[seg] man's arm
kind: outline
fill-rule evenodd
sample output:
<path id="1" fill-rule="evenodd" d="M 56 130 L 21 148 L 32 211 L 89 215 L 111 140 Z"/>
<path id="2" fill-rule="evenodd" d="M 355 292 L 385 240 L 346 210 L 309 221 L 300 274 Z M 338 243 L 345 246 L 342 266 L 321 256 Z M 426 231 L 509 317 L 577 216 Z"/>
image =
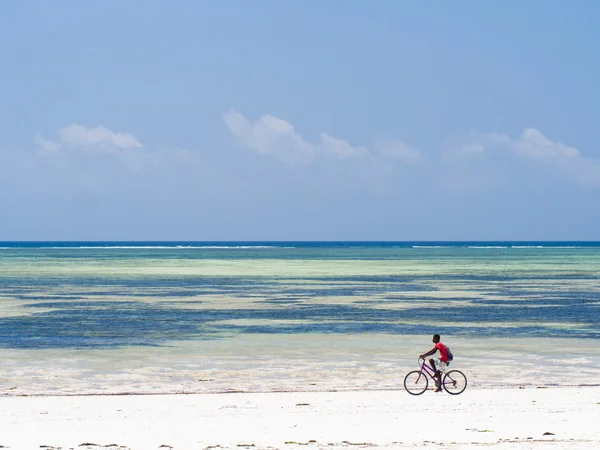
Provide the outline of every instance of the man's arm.
<path id="1" fill-rule="evenodd" d="M 420 355 L 420 358 L 425 359 L 427 357 L 432 355 L 436 353 L 437 349 L 437 347 L 434 347 L 433 349 L 428 352 L 424 354 Z"/>

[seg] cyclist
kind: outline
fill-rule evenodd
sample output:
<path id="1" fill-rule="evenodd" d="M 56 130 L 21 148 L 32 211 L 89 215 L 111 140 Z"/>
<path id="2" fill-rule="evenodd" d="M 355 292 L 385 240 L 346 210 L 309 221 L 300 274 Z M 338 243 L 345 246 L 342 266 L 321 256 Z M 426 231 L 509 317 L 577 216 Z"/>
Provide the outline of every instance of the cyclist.
<path id="1" fill-rule="evenodd" d="M 434 346 L 432 350 L 419 356 L 424 359 L 429 356 L 434 355 L 439 349 L 440 357 L 434 360 L 433 358 L 429 360 L 430 364 L 435 371 L 434 377 L 436 384 L 437 388 L 435 392 L 442 392 L 441 383 L 441 371 L 445 369 L 449 364 L 447 349 L 445 345 L 440 341 L 440 334 L 434 334 L 433 339 Z"/>

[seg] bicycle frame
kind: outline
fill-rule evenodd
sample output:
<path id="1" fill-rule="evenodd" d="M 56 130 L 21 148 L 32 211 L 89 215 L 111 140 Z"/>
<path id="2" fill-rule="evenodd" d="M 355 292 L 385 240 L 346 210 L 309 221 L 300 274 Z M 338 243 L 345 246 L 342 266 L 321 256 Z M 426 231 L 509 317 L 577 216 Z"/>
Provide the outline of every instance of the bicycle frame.
<path id="1" fill-rule="evenodd" d="M 436 371 L 429 365 L 427 363 L 425 359 L 423 359 L 420 370 L 422 374 L 429 376 L 434 382 L 435 380 L 434 376 Z"/>

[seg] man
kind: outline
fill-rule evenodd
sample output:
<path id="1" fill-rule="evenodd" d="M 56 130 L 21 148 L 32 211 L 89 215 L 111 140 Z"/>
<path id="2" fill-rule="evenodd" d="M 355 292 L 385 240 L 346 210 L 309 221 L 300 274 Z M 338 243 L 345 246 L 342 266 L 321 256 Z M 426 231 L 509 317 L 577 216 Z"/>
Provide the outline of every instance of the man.
<path id="1" fill-rule="evenodd" d="M 433 358 L 429 360 L 431 366 L 435 371 L 434 377 L 436 384 L 437 388 L 435 392 L 442 392 L 441 383 L 441 371 L 445 369 L 449 364 L 448 356 L 448 352 L 446 347 L 440 340 L 440 335 L 436 333 L 433 337 L 433 341 L 434 345 L 433 349 L 428 352 L 419 356 L 424 359 L 434 354 L 439 350 L 440 354 L 440 357 L 434 360 Z"/>

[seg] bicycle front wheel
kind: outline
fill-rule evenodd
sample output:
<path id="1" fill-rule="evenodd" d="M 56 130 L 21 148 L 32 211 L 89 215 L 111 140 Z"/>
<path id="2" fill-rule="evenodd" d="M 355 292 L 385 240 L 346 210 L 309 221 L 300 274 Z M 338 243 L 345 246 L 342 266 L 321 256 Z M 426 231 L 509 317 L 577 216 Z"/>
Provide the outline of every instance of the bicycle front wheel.
<path id="1" fill-rule="evenodd" d="M 461 371 L 457 370 L 451 370 L 444 376 L 442 384 L 445 391 L 450 394 L 455 395 L 461 394 L 465 390 L 467 386 L 467 378 Z"/>
<path id="2" fill-rule="evenodd" d="M 408 372 L 404 380 L 404 386 L 407 392 L 413 395 L 419 395 L 425 392 L 428 386 L 428 379 L 425 373 L 418 370 Z"/>

